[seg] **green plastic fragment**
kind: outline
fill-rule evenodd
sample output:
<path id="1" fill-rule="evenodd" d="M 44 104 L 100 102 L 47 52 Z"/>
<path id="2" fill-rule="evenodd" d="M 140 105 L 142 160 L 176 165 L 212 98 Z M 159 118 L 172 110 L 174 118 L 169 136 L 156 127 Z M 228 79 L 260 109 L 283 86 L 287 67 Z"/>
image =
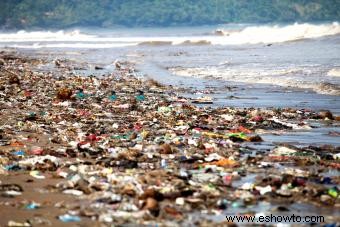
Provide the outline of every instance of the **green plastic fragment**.
<path id="1" fill-rule="evenodd" d="M 230 133 L 229 132 L 228 137 L 230 137 L 240 138 L 244 140 L 247 138 L 246 133 L 245 135 L 242 131 L 241 133 Z"/>
<path id="2" fill-rule="evenodd" d="M 330 197 L 337 198 L 338 197 L 338 193 L 337 189 L 333 188 L 330 188 L 328 191 L 328 195 L 332 196 Z"/>

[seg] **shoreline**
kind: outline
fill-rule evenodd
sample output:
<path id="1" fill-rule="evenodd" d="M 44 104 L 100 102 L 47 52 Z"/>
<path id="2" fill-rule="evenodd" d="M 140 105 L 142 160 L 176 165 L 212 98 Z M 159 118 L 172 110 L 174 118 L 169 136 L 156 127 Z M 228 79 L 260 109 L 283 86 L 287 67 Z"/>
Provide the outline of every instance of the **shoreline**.
<path id="1" fill-rule="evenodd" d="M 278 85 L 250 83 L 231 81 L 215 78 L 200 78 L 180 76 L 174 74 L 156 63 L 148 56 L 141 56 L 130 51 L 134 50 L 125 51 L 120 48 L 118 52 L 112 55 L 107 55 L 108 50 L 91 53 L 93 51 L 84 49 L 71 51 L 66 50 L 56 50 L 52 49 L 40 50 L 31 50 L 17 49 L 15 50 L 27 56 L 39 56 L 52 62 L 55 59 L 72 59 L 70 66 L 77 68 L 72 72 L 82 75 L 99 75 L 108 73 L 114 69 L 112 62 L 119 58 L 123 61 L 134 62 L 134 67 L 142 74 L 167 86 L 171 85 L 181 89 L 180 95 L 190 98 L 194 98 L 200 96 L 202 92 L 208 91 L 214 100 L 214 107 L 221 107 L 225 106 L 229 107 L 252 108 L 288 108 L 290 107 L 302 109 L 309 109 L 316 112 L 324 110 L 329 110 L 336 115 L 340 115 L 340 109 L 339 105 L 340 100 L 340 96 L 325 94 L 320 94 L 310 89 L 280 86 Z M 98 65 L 104 70 L 97 70 L 93 69 Z M 90 63 L 90 67 L 83 67 Z M 106 59 L 101 62 L 101 58 Z M 143 49 L 139 52 L 143 53 Z M 116 52 L 116 49 L 111 50 Z"/>
<path id="2" fill-rule="evenodd" d="M 263 84 L 253 84 L 213 78 L 201 78 L 178 76 L 166 71 L 166 69 L 158 68 L 154 66 L 146 66 L 142 64 L 136 67 L 148 75 L 148 77 L 166 85 L 174 85 L 188 91 L 180 93 L 188 98 L 197 97 L 201 95 L 205 92 L 215 100 L 213 107 L 225 107 L 223 106 L 241 108 L 288 108 L 290 107 L 304 109 L 309 109 L 313 111 L 329 110 L 333 113 L 340 115 L 340 108 L 336 105 L 340 100 L 339 96 L 333 95 L 320 94 L 310 89 L 297 88 L 293 87 L 285 87 L 277 85 Z"/>
<path id="3" fill-rule="evenodd" d="M 25 56 L 19 57 L 2 53 L 0 58 L 4 60 L 0 76 L 1 132 L 0 161 L 1 226 L 7 226 L 10 220 L 23 223 L 28 219 L 32 225 L 62 225 L 71 218 L 74 222 L 88 226 L 100 225 L 104 223 L 152 225 L 178 225 L 189 224 L 191 220 L 196 220 L 195 225 L 201 226 L 227 222 L 219 217 L 230 211 L 247 214 L 257 214 L 251 207 L 263 207 L 261 202 L 270 203 L 264 213 L 282 213 L 282 207 L 286 208 L 285 215 L 299 212 L 317 215 L 325 215 L 327 223 L 340 223 L 335 211 L 340 206 L 338 186 L 340 182 L 339 146 L 287 144 L 267 137 L 266 132 L 281 137 L 283 133 L 309 132 L 314 128 L 339 127 L 339 116 L 326 111 L 319 112 L 290 108 L 246 108 L 194 106 L 190 99 L 176 96 L 181 90 L 161 84 L 157 81 L 134 77 L 135 69 L 128 64 L 122 64 L 120 69 L 114 69 L 110 74 L 100 78 L 71 75 L 68 69 L 57 62 L 50 73 L 35 72 L 34 67 L 40 64 L 51 64 L 44 59 L 34 59 Z M 203 212 L 218 220 L 212 221 L 208 218 L 199 219 Z M 339 132 L 327 130 L 335 139 L 339 137 Z M 117 97 L 113 100 L 111 90 L 116 90 Z M 55 78 L 53 70 L 62 72 Z M 144 96 L 139 96 L 138 90 L 144 91 Z M 83 87 L 84 93 L 76 92 Z M 255 174 L 254 178 L 247 179 L 251 174 Z M 314 207 L 316 212 L 311 211 L 309 207 Z"/>

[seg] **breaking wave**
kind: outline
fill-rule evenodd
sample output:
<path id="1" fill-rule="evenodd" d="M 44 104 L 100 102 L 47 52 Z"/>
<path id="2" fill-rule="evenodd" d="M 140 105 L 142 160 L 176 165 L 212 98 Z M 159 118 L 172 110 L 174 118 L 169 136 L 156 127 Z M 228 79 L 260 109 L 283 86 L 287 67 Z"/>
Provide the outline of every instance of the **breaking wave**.
<path id="1" fill-rule="evenodd" d="M 249 26 L 237 30 L 219 29 L 214 32 L 214 34 L 192 35 L 188 33 L 184 34 L 162 35 L 156 31 L 152 34 L 147 34 L 147 36 L 121 36 L 115 31 L 107 31 L 102 36 L 100 32 L 93 34 L 85 34 L 78 30 L 70 31 L 59 31 L 55 32 L 49 31 L 37 31 L 33 32 L 21 31 L 14 33 L 0 33 L 0 46 L 20 48 L 42 48 L 46 47 L 57 48 L 65 47 L 78 48 L 108 48 L 129 46 L 146 45 L 150 46 L 169 45 L 225 45 L 262 44 L 276 43 L 316 38 L 340 34 L 340 26 L 338 22 L 323 24 L 318 25 L 305 23 L 301 24 L 296 23 L 291 25 L 283 26 Z"/>
<path id="2" fill-rule="evenodd" d="M 272 69 L 268 68 L 260 70 L 261 69 L 227 69 L 223 67 L 213 67 L 199 68 L 201 67 L 189 68 L 176 67 L 168 69 L 173 73 L 179 76 L 203 78 L 213 78 L 236 82 L 253 83 L 277 85 L 285 87 L 289 87 L 305 89 L 310 89 L 320 94 L 335 95 L 340 96 L 340 84 L 326 80 L 324 76 L 328 74 L 325 71 L 322 77 L 318 76 L 321 72 L 318 71 L 312 72 L 301 67 L 290 69 Z"/>
<path id="3" fill-rule="evenodd" d="M 62 41 L 85 41 L 93 39 L 97 38 L 93 35 L 82 34 L 79 30 L 69 31 L 71 32 L 59 31 L 55 32 L 47 31 L 39 31 L 29 32 L 22 30 L 15 33 L 4 33 L 0 34 L 0 42 L 41 42 Z"/>
<path id="4" fill-rule="evenodd" d="M 340 68 L 334 68 L 330 70 L 329 70 L 327 74 L 328 76 L 339 77 L 340 77 Z"/>
<path id="5" fill-rule="evenodd" d="M 52 48 L 61 48 L 80 49 L 102 49 L 113 48 L 124 47 L 133 46 L 136 44 L 126 43 L 46 43 L 34 43 L 32 44 L 19 44 L 7 45 L 6 47 L 16 48 L 25 49 L 31 49 Z"/>
<path id="6" fill-rule="evenodd" d="M 325 36 L 335 35 L 340 33 L 340 27 L 339 23 L 335 22 L 334 23 L 317 25 L 305 23 L 301 24 L 296 23 L 292 25 L 282 26 L 255 26 L 247 27 L 239 31 L 231 30 L 227 30 L 219 29 L 215 31 L 215 35 L 226 38 L 220 44 L 240 44 L 275 43 L 293 41 L 306 39 L 319 38 Z"/>

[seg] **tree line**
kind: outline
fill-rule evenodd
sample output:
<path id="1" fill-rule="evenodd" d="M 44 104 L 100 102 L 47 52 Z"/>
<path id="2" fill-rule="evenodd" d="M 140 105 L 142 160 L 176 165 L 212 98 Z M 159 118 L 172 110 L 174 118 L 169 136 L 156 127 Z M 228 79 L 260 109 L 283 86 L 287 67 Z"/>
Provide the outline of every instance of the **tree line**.
<path id="1" fill-rule="evenodd" d="M 0 27 L 8 29 L 37 28 L 63 28 L 81 26 L 94 26 L 103 27 L 122 26 L 133 27 L 140 26 L 144 27 L 157 26 L 204 25 L 226 23 L 260 23 L 283 22 L 328 21 L 338 21 L 340 18 L 340 0 L 0 0 Z"/>

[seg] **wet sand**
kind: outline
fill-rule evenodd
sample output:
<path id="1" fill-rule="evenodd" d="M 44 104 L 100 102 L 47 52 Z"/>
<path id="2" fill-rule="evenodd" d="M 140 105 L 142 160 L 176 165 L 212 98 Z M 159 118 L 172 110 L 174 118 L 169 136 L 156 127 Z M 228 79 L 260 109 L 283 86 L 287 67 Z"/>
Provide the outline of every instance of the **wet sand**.
<path id="1" fill-rule="evenodd" d="M 284 87 L 265 84 L 252 84 L 232 82 L 214 78 L 209 79 L 209 78 L 204 79 L 200 78 L 178 76 L 161 67 L 145 62 L 145 64 L 137 65 L 137 69 L 144 73 L 149 77 L 158 81 L 163 84 L 175 86 L 190 89 L 190 93 L 181 93 L 188 97 L 197 97 L 203 95 L 202 92 L 207 91 L 207 95 L 214 97 L 214 102 L 213 106 L 217 107 L 226 106 L 246 108 L 252 107 L 257 108 L 283 108 L 287 107 L 305 109 L 310 109 L 314 111 L 319 111 L 326 108 L 336 114 L 340 114 L 340 96 L 318 94 L 311 90 L 301 89 L 290 87 Z"/>
<path id="2" fill-rule="evenodd" d="M 58 221 L 57 216 L 70 210 L 69 208 L 65 208 L 63 204 L 67 204 L 68 207 L 73 205 L 77 208 L 79 200 L 70 195 L 62 194 L 52 188 L 61 180 L 57 178 L 53 178 L 53 174 L 45 175 L 49 180 L 43 180 L 33 179 L 28 173 L 22 172 L 21 173 L 13 174 L 6 176 L 0 175 L 0 182 L 8 184 L 19 184 L 23 189 L 25 193 L 21 196 L 18 196 L 14 198 L 7 198 L 1 197 L 0 202 L 0 209 L 1 213 L 0 226 L 7 226 L 8 221 L 12 220 L 23 223 L 30 219 L 33 226 L 69 226 L 69 224 Z M 84 218 L 78 225 L 85 226 L 99 226 L 99 224 L 89 219 Z M 24 207 L 32 201 L 41 204 L 41 208 L 31 210 Z"/>
<path id="3" fill-rule="evenodd" d="M 149 78 L 156 80 L 163 84 L 177 87 L 185 89 L 180 93 L 183 97 L 192 98 L 196 98 L 202 96 L 209 96 L 213 98 L 214 103 L 210 105 L 202 105 L 200 106 L 223 107 L 250 108 L 289 108 L 304 109 L 314 111 L 329 110 L 336 115 L 340 114 L 340 96 L 318 94 L 311 90 L 273 86 L 262 84 L 246 84 L 214 79 L 207 79 L 184 77 L 178 76 L 171 73 L 164 69 L 151 64 L 143 64 L 136 67 L 142 72 L 146 73 Z M 290 143 L 298 145 L 319 145 L 328 144 L 338 146 L 340 145 L 339 137 L 330 135 L 329 132 L 340 132 L 340 124 L 336 124 L 331 126 L 324 124 L 318 125 L 317 123 L 314 128 L 307 130 L 300 130 L 292 132 L 279 132 L 279 136 L 275 136 L 278 132 L 274 132 L 263 136 L 271 142 L 281 142 Z"/>

